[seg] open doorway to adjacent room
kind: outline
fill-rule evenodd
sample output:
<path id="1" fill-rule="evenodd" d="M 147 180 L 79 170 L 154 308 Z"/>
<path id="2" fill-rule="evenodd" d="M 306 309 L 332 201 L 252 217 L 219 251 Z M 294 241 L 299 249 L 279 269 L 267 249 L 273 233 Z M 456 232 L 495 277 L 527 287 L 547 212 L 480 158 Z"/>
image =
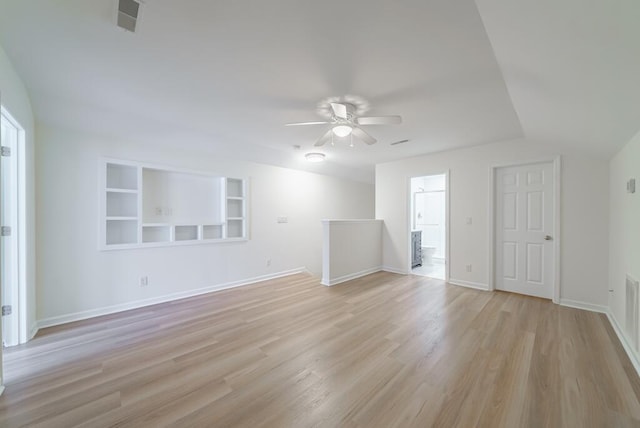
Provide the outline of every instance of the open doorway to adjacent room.
<path id="1" fill-rule="evenodd" d="M 448 176 L 446 173 L 411 178 L 410 189 L 410 211 L 411 215 L 410 226 L 410 265 L 411 273 L 443 280 L 447 280 L 447 261 L 448 226 L 447 222 L 448 212 L 448 197 L 447 190 Z"/>

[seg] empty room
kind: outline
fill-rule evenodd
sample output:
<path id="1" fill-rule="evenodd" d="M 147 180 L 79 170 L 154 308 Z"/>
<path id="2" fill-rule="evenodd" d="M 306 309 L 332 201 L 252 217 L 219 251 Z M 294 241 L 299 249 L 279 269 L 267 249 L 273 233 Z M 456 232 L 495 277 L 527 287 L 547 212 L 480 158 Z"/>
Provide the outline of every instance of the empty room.
<path id="1" fill-rule="evenodd" d="M 631 0 L 531 2 L 484 0 L 315 1 L 77 0 L 46 1 L 0 0 L 0 300 L 1 306 L 0 427 L 640 427 L 640 188 L 640 3 Z"/>

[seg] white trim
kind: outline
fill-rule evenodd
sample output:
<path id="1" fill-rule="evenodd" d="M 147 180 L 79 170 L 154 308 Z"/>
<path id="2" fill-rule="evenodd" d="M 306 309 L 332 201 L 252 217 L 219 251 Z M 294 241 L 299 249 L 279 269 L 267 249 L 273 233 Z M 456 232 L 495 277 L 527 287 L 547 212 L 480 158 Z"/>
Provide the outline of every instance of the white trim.
<path id="1" fill-rule="evenodd" d="M 486 291 L 491 291 L 493 290 L 489 290 L 488 284 L 462 280 L 451 278 L 446 282 L 452 285 L 460 286 Z"/>
<path id="2" fill-rule="evenodd" d="M 488 209 L 489 247 L 489 251 L 487 251 L 488 273 L 488 281 L 487 288 L 490 292 L 496 290 L 495 271 L 495 235 L 496 231 L 495 218 L 495 209 L 496 199 L 495 192 L 496 174 L 498 167 L 492 165 L 489 169 L 489 193 L 488 191 L 489 199 Z"/>
<path id="3" fill-rule="evenodd" d="M 1 385 L 0 383 L 0 396 L 2 395 L 5 389 L 4 385 Z"/>
<path id="4" fill-rule="evenodd" d="M 634 349 L 628 341 L 626 336 L 621 328 L 612 312 L 608 310 L 606 314 L 616 334 L 624 349 L 632 364 L 639 376 L 640 376 L 640 356 Z"/>
<path id="5" fill-rule="evenodd" d="M 607 314 L 609 311 L 607 307 L 603 305 L 598 305 L 586 302 L 578 301 L 567 299 L 560 299 L 559 305 L 578 309 L 587 310 L 593 312 L 603 313 Z"/>
<path id="6" fill-rule="evenodd" d="M 399 269 L 392 267 L 383 265 L 381 269 L 381 270 L 386 272 L 404 275 L 406 275 L 410 273 L 405 270 Z"/>
<path id="7" fill-rule="evenodd" d="M 451 216 L 450 203 L 450 171 L 448 168 L 445 175 L 445 240 L 446 238 L 445 259 L 444 261 L 445 265 L 445 281 L 448 281 L 450 278 L 450 265 L 451 267 L 450 258 L 450 236 L 451 224 L 450 220 Z"/>
<path id="8" fill-rule="evenodd" d="M 37 321 L 32 324 L 28 338 L 28 341 L 34 338 L 38 332 L 39 330 L 38 323 Z"/>
<path id="9" fill-rule="evenodd" d="M 206 287 L 193 290 L 185 291 L 147 299 L 141 300 L 100 308 L 52 317 L 39 320 L 37 326 L 39 328 L 44 328 L 67 323 L 110 314 L 176 300 L 227 289 L 244 286 L 258 282 L 301 273 L 308 273 L 310 272 L 304 267 L 303 267 L 255 277 Z"/>
<path id="10" fill-rule="evenodd" d="M 519 162 L 513 162 L 505 164 L 494 164 L 489 167 L 489 205 L 488 210 L 489 232 L 489 249 L 488 253 L 489 271 L 489 279 L 488 290 L 492 291 L 496 289 L 495 270 L 495 257 L 496 245 L 495 236 L 496 232 L 495 217 L 495 211 L 496 197 L 495 190 L 496 180 L 495 180 L 497 169 L 506 167 L 532 165 L 542 163 L 551 163 L 554 174 L 554 187 L 553 191 L 554 211 L 554 228 L 553 235 L 554 239 L 553 243 L 554 247 L 554 275 L 552 287 L 552 299 L 553 303 L 560 304 L 561 275 L 561 214 L 561 156 Z"/>
<path id="11" fill-rule="evenodd" d="M 27 336 L 27 326 L 28 322 L 27 317 L 28 312 L 27 295 L 27 244 L 26 240 L 27 236 L 26 195 L 26 131 L 4 106 L 0 105 L 0 114 L 17 130 L 17 139 L 14 156 L 15 162 L 16 192 L 14 201 L 15 205 L 14 210 L 16 230 L 14 246 L 13 250 L 16 252 L 16 267 L 17 269 L 15 281 L 15 300 L 17 300 L 17 313 L 16 322 L 17 344 L 21 344 L 25 343 L 30 339 Z"/>
<path id="12" fill-rule="evenodd" d="M 340 277 L 334 278 L 322 278 L 321 284 L 327 286 L 332 286 L 344 282 L 355 279 L 378 272 L 383 270 L 381 266 L 370 268 L 362 271 L 345 275 Z"/>
<path id="13" fill-rule="evenodd" d="M 561 230 L 561 211 L 562 207 L 561 202 L 561 157 L 557 156 L 553 161 L 554 179 L 554 241 L 555 261 L 554 259 L 555 269 L 554 274 L 555 274 L 553 290 L 553 302 L 557 304 L 560 302 L 561 268 L 561 246 L 560 246 L 562 237 Z"/>

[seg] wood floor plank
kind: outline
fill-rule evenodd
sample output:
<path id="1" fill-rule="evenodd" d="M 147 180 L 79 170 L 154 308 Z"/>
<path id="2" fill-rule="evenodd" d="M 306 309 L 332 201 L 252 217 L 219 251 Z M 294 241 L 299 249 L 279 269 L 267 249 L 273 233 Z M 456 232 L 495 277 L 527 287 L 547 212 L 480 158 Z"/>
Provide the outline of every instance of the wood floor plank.
<path id="1" fill-rule="evenodd" d="M 547 300 L 501 292 L 486 292 L 449 285 L 429 278 L 380 272 L 332 287 L 322 287 L 314 276 L 301 274 L 45 329 L 32 342 L 4 350 L 5 393 L 0 397 L 0 426 L 103 427 L 213 426 L 218 427 L 481 427 L 640 426 L 640 380 L 605 315 L 558 306 Z"/>

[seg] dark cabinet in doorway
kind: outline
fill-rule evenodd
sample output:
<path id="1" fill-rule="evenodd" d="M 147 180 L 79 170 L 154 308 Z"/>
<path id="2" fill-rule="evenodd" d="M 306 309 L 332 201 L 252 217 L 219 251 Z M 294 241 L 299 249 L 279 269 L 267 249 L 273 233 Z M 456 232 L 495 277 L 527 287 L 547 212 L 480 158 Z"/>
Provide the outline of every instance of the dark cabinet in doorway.
<path id="1" fill-rule="evenodd" d="M 412 250 L 411 252 L 412 260 L 411 267 L 422 266 L 421 241 L 421 233 L 423 232 L 419 231 L 411 231 L 411 246 Z"/>

